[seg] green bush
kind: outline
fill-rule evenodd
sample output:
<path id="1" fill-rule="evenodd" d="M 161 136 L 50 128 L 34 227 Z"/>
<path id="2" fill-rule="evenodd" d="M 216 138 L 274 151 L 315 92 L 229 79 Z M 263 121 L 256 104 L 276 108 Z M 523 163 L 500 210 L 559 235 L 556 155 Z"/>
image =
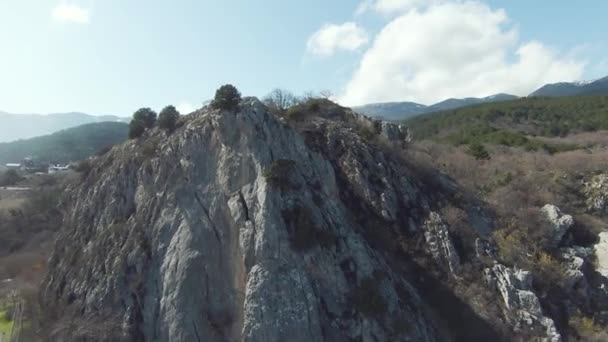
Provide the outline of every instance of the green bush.
<path id="1" fill-rule="evenodd" d="M 144 128 L 153 128 L 156 122 L 157 116 L 156 112 L 155 112 L 149 108 L 140 108 L 140 109 L 136 111 L 133 115 L 133 120 L 141 122 L 144 126 Z"/>
<path id="2" fill-rule="evenodd" d="M 507 185 L 513 181 L 513 174 L 510 172 L 497 172 L 497 174 L 495 180 L 495 185 L 498 187 L 502 187 Z"/>
<path id="3" fill-rule="evenodd" d="M 472 143 L 469 147 L 467 151 L 468 154 L 472 155 L 475 159 L 480 160 L 486 160 L 490 158 L 489 152 L 488 152 L 482 144 L 476 143 Z"/>
<path id="4" fill-rule="evenodd" d="M 317 99 L 312 99 L 308 101 L 308 110 L 314 113 L 319 112 L 321 108 L 321 100 Z"/>
<path id="5" fill-rule="evenodd" d="M 160 128 L 165 130 L 171 133 L 176 127 L 177 120 L 179 119 L 180 114 L 174 106 L 170 105 L 163 109 L 160 113 L 158 117 L 158 124 Z"/>
<path id="6" fill-rule="evenodd" d="M 299 122 L 304 120 L 307 116 L 299 107 L 300 106 L 293 106 L 295 107 L 291 107 L 286 111 L 285 116 L 287 120 L 292 121 Z"/>
<path id="7" fill-rule="evenodd" d="M 237 88 L 230 84 L 227 84 L 222 86 L 216 90 L 215 96 L 211 104 L 211 107 L 217 109 L 230 111 L 234 111 L 238 110 L 240 103 L 241 99 L 241 95 Z"/>
<path id="8" fill-rule="evenodd" d="M 129 139 L 134 139 L 139 137 L 145 132 L 146 128 L 145 124 L 142 121 L 133 119 L 130 123 L 129 125 L 129 129 L 128 133 Z"/>

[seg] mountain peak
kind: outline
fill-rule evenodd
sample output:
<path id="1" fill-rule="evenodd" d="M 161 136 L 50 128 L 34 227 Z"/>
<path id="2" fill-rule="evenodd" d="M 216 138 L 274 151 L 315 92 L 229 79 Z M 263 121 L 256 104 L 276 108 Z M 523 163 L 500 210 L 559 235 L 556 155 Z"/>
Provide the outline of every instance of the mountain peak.
<path id="1" fill-rule="evenodd" d="M 294 341 L 351 340 L 360 333 L 362 319 L 367 321 L 369 338 L 381 341 L 394 340 L 394 316 L 409 329 L 400 330 L 397 340 L 435 341 L 440 335 L 439 327 L 418 293 L 394 265 L 397 255 L 380 246 L 382 234 L 390 242 L 405 233 L 389 227 L 404 223 L 417 230 L 425 222 L 431 194 L 413 179 L 396 169 L 403 163 L 391 159 L 357 132 L 376 127 L 373 121 L 324 101 L 301 105 L 301 116 L 276 117 L 258 100 L 245 97 L 238 112 L 204 109 L 184 118 L 181 126 L 168 136 L 158 128 L 118 146 L 91 162 L 91 168 L 82 183 L 68 194 L 70 204 L 57 247 L 49 263 L 49 274 L 43 285 L 46 309 L 64 314 L 53 317 L 70 320 L 83 316 L 101 320 L 103 312 L 111 311 L 119 318 L 111 330 L 132 338 L 139 336 L 160 341 Z M 411 215 L 403 223 L 398 210 L 406 201 Z M 399 130 L 399 125 L 384 123 L 377 132 Z M 73 340 L 75 331 L 60 331 L 66 339 Z"/>
<path id="2" fill-rule="evenodd" d="M 476 98 L 472 97 L 460 99 L 452 98 L 428 106 L 412 102 L 396 102 L 378 103 L 355 107 L 353 109 L 364 114 L 375 117 L 391 120 L 403 120 L 418 115 L 430 113 L 445 110 L 454 109 L 471 105 L 492 102 L 514 100 L 517 96 L 502 93 L 497 94 L 482 98 Z"/>
<path id="3" fill-rule="evenodd" d="M 89 123 L 110 121 L 119 122 L 126 122 L 125 118 L 110 115 L 104 116 L 98 116 L 77 112 L 73 112 L 46 114 L 15 114 L 4 112 L 0 112 L 0 142 L 6 142 L 36 137 L 50 134 L 65 129 L 78 126 Z"/>
<path id="4" fill-rule="evenodd" d="M 599 95 L 608 94 L 608 76 L 599 79 L 587 81 L 569 82 L 561 82 L 545 85 L 532 93 L 528 96 L 547 96 L 551 97 L 585 95 Z"/>

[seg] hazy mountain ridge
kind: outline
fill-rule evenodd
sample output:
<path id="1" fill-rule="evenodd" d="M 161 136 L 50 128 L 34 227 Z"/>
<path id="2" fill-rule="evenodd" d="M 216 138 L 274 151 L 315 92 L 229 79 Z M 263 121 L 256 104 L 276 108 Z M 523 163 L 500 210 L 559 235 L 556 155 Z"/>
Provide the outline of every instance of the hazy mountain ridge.
<path id="1" fill-rule="evenodd" d="M 508 94 L 501 93 L 482 98 L 478 98 L 470 97 L 462 99 L 456 99 L 452 98 L 435 104 L 428 107 L 430 112 L 434 112 L 443 110 L 454 109 L 477 104 L 497 102 L 513 100 L 518 98 L 517 96 Z"/>
<path id="2" fill-rule="evenodd" d="M 353 107 L 353 110 L 370 116 L 379 117 L 390 120 L 393 119 L 400 119 L 428 112 L 428 106 L 413 102 L 389 102 L 385 103 L 376 103 Z"/>
<path id="3" fill-rule="evenodd" d="M 388 120 L 403 120 L 417 115 L 464 107 L 477 104 L 505 101 L 516 99 L 519 97 L 513 95 L 501 93 L 482 98 L 476 98 L 472 97 L 460 99 L 451 98 L 434 104 L 429 106 L 413 102 L 399 102 L 377 103 L 353 107 L 353 110 L 370 116 L 379 117 Z"/>
<path id="4" fill-rule="evenodd" d="M 489 135 L 494 135 L 498 132 L 509 132 L 509 139 L 502 135 L 499 140 L 512 143 L 512 138 L 522 139 L 525 135 L 554 137 L 574 133 L 608 129 L 608 113 L 605 108 L 608 104 L 608 96 L 578 96 L 576 97 L 536 97 L 522 98 L 517 100 L 482 104 L 466 108 L 458 108 L 429 114 L 409 119 L 406 123 L 413 132 L 414 137 L 418 139 L 452 139 L 462 143 Z"/>
<path id="5" fill-rule="evenodd" d="M 0 163 L 19 162 L 26 157 L 33 157 L 38 160 L 47 162 L 64 163 L 85 159 L 105 147 L 122 142 L 127 138 L 128 124 L 121 122 L 101 122 L 97 123 L 91 123 L 73 127 L 50 134 L 32 138 L 5 143 L 0 143 Z"/>
<path id="6" fill-rule="evenodd" d="M 65 129 L 78 126 L 85 124 L 99 122 L 125 122 L 129 119 L 111 115 L 97 116 L 78 112 L 56 113 L 44 115 L 42 114 L 15 114 L 0 111 L 0 142 L 8 142 L 22 139 L 26 139 L 49 134 Z"/>
<path id="7" fill-rule="evenodd" d="M 361 113 L 371 116 L 378 117 L 388 120 L 404 120 L 419 115 L 460 108 L 479 104 L 499 102 L 513 100 L 519 98 L 518 96 L 502 93 L 480 98 L 470 97 L 461 99 L 451 98 L 428 106 L 412 102 L 398 102 L 376 103 L 353 107 L 353 109 Z M 554 97 L 588 95 L 604 95 L 608 94 L 608 77 L 604 77 L 593 81 L 571 82 L 562 82 L 544 85 L 527 96 L 530 97 L 542 97 L 540 96 Z"/>
<path id="8" fill-rule="evenodd" d="M 588 82 L 561 82 L 552 84 L 548 84 L 531 93 L 529 96 L 547 96 L 551 97 L 585 95 L 593 95 L 608 94 L 608 76 L 600 79 Z"/>

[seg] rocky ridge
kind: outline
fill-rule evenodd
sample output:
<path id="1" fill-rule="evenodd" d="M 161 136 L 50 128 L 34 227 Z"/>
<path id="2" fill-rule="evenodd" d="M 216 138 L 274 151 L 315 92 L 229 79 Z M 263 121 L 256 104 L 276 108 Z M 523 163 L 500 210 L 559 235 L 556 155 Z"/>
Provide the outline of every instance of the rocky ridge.
<path id="1" fill-rule="evenodd" d="M 124 338 L 157 341 L 282 341 L 305 341 L 366 339 L 435 341 L 443 339 L 416 291 L 404 276 L 391 270 L 380 253 L 372 248 L 362 235 L 363 227 L 342 199 L 345 188 L 365 207 L 383 220 L 416 224 L 422 219 L 427 201 L 412 179 L 400 173 L 385 156 L 370 148 L 353 132 L 328 125 L 318 142 L 334 149 L 345 149 L 338 160 L 331 162 L 307 146 L 302 136 L 273 116 L 256 99 L 246 98 L 239 113 L 204 111 L 195 114 L 172 136 L 162 140 L 159 134 L 123 144 L 98 160 L 82 185 L 71 190 L 68 208 L 60 241 L 71 241 L 70 245 L 59 243 L 50 262 L 51 272 L 44 285 L 48 308 L 67 307 L 86 316 L 94 317 L 104 311 L 119 313 Z M 399 208 L 409 207 L 412 215 L 403 215 Z M 314 240 L 319 236 L 325 237 L 322 243 Z"/>
<path id="2" fill-rule="evenodd" d="M 476 205 L 475 218 L 465 232 L 454 232 L 438 212 L 458 189 L 441 177 L 417 169 L 398 153 L 411 139 L 406 126 L 373 120 L 326 101 L 309 108 L 310 117 L 293 123 L 289 118 L 273 116 L 257 98 L 244 98 L 237 112 L 226 112 L 205 108 L 181 119 L 177 130 L 169 135 L 157 129 L 120 145 L 96 159 L 80 184 L 70 189 L 63 203 L 64 224 L 49 265 L 49 274 L 43 284 L 43 305 L 53 324 L 54 338 L 71 340 L 208 341 L 396 341 L 511 340 L 515 337 L 535 336 L 547 342 L 562 339 L 553 320 L 545 314 L 529 273 L 502 265 L 495 257 L 490 236 L 492 223 Z M 452 294 L 452 287 L 479 284 L 491 299 Z M 101 321 L 109 321 L 116 336 L 102 336 L 92 326 Z M 495 311 L 490 302 L 502 297 L 501 311 Z M 82 329 L 71 329 L 67 322 L 82 321 Z M 555 230 L 563 237 L 562 227 Z"/>

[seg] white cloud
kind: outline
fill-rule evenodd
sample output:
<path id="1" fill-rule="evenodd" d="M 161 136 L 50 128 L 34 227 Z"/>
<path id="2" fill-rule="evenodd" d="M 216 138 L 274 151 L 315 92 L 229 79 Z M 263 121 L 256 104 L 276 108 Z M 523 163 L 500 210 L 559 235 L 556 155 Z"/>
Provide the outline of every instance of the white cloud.
<path id="1" fill-rule="evenodd" d="M 373 102 L 396 101 L 413 101 L 427 104 L 453 97 L 486 96 L 501 92 L 523 95 L 546 83 L 579 79 L 584 71 L 584 63 L 558 54 L 539 42 L 520 42 L 517 31 L 510 23 L 504 10 L 493 10 L 480 2 L 461 2 L 453 1 L 432 4 L 422 9 L 410 9 L 391 20 L 376 36 L 372 45 L 364 54 L 356 70 L 339 98 L 340 102 L 346 105 L 355 105 Z"/>
<path id="2" fill-rule="evenodd" d="M 51 14 L 53 19 L 58 21 L 65 22 L 71 22 L 84 24 L 89 22 L 89 11 L 85 9 L 78 6 L 69 4 L 62 2 L 53 9 Z"/>
<path id="3" fill-rule="evenodd" d="M 193 112 L 197 109 L 192 103 L 185 101 L 181 101 L 176 107 L 176 108 L 182 115 L 189 114 Z"/>
<path id="4" fill-rule="evenodd" d="M 351 22 L 347 22 L 340 25 L 330 24 L 326 24 L 309 38 L 307 44 L 307 50 L 312 54 L 323 57 L 327 57 L 332 55 L 339 50 L 353 51 L 365 45 L 369 40 L 367 32 L 355 23 Z"/>

